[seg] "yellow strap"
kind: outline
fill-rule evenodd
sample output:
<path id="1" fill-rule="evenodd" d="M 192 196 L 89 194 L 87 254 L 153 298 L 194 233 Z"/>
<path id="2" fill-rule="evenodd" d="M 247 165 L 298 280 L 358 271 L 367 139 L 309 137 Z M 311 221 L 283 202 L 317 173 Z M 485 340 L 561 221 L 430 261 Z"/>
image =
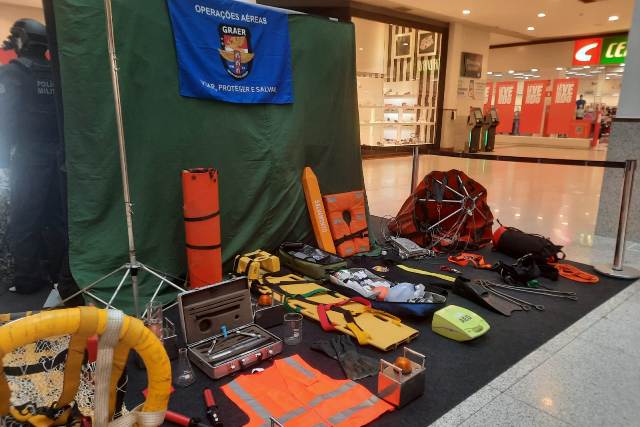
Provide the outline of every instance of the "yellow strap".
<path id="1" fill-rule="evenodd" d="M 98 312 L 95 310 L 86 311 L 82 310 L 78 331 L 72 335 L 69 345 L 68 352 L 65 364 L 63 385 L 63 389 L 57 404 L 58 407 L 63 407 L 74 401 L 80 382 L 81 370 L 81 366 L 84 359 L 88 337 L 96 333 L 98 322 Z"/>
<path id="2" fill-rule="evenodd" d="M 27 413 L 22 413 L 12 406 L 9 411 L 11 416 L 16 420 L 22 423 L 30 425 L 34 427 L 46 427 L 67 425 L 71 414 L 71 408 L 69 408 L 63 412 L 61 416 L 54 420 L 51 419 L 45 415 L 40 414 L 32 415 L 28 410 L 24 411 Z"/>
<path id="3" fill-rule="evenodd" d="M 351 322 L 346 322 L 346 326 L 354 335 L 360 345 L 365 345 L 369 343 L 369 335 L 361 329 L 355 323 Z"/>
<path id="4" fill-rule="evenodd" d="M 408 272 L 429 276 L 441 279 L 447 281 L 451 282 L 455 282 L 456 278 L 451 276 L 446 275 L 427 271 L 410 267 L 403 265 L 399 264 L 396 266 Z"/>
<path id="5" fill-rule="evenodd" d="M 117 397 L 117 388 L 118 382 L 123 372 L 129 355 L 130 348 L 126 343 L 120 342 L 119 343 L 114 350 L 113 360 L 113 364 L 110 382 L 111 385 L 109 399 L 109 419 L 112 419 L 114 415 Z"/>

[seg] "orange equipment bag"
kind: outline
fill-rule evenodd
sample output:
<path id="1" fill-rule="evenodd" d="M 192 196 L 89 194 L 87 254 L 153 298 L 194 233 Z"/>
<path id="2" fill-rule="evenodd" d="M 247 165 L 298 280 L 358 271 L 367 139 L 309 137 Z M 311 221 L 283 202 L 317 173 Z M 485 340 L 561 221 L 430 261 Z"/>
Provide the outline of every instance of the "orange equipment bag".
<path id="1" fill-rule="evenodd" d="M 441 251 L 464 250 L 474 250 L 485 246 L 491 241 L 493 216 L 487 202 L 487 191 L 482 185 L 470 178 L 463 172 L 454 169 L 447 171 L 433 171 L 424 177 L 404 203 L 394 220 L 389 223 L 388 228 L 392 234 L 407 238 L 421 246 Z"/>
<path id="2" fill-rule="evenodd" d="M 324 203 L 329 223 L 329 227 L 331 232 L 338 255 L 342 257 L 346 257 L 363 252 L 368 252 L 370 248 L 366 215 L 364 191 L 360 190 L 351 192 L 335 194 L 323 196 Z"/>
<path id="3" fill-rule="evenodd" d="M 222 281 L 222 264 L 219 203 L 218 180 L 218 171 L 211 168 L 196 168 L 182 171 L 182 179 L 184 206 L 185 237 L 190 288 L 194 288 L 208 285 Z"/>

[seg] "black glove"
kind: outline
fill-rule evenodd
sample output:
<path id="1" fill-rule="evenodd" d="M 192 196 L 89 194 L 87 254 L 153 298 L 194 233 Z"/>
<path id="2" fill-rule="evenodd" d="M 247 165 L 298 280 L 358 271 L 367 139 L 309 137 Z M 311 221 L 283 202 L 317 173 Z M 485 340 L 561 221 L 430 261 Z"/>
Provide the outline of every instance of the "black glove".
<path id="1" fill-rule="evenodd" d="M 377 374 L 379 367 L 379 362 L 375 359 L 358 353 L 355 345 L 349 336 L 345 335 L 341 335 L 332 339 L 331 344 L 335 352 L 343 370 L 347 378 L 354 380 L 360 379 Z"/>
<path id="2" fill-rule="evenodd" d="M 321 341 L 316 341 L 311 344 L 310 348 L 316 351 L 323 353 L 328 356 L 335 360 L 338 360 L 337 354 L 330 341 L 324 340 L 319 340 Z"/>

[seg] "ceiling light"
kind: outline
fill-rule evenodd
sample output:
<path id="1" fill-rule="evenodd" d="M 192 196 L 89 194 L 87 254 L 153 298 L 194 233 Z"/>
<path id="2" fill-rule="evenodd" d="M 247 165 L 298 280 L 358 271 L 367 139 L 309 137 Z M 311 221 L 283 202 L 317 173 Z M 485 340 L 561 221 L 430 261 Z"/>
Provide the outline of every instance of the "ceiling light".
<path id="1" fill-rule="evenodd" d="M 494 73 L 490 71 L 487 72 L 488 75 L 492 75 Z"/>
<path id="2" fill-rule="evenodd" d="M 531 68 L 531 70 L 529 71 L 536 72 L 539 70 L 537 68 Z"/>
<path id="3" fill-rule="evenodd" d="M 409 43 L 405 42 L 404 41 L 403 46 L 409 46 Z"/>
<path id="4" fill-rule="evenodd" d="M 509 75 L 510 74 L 514 74 L 515 71 L 513 70 L 508 70 Z"/>
<path id="5" fill-rule="evenodd" d="M 558 71 L 562 71 L 563 69 L 563 67 L 556 67 L 557 72 Z"/>
<path id="6" fill-rule="evenodd" d="M 465 9 L 462 11 L 463 15 L 468 15 L 472 12 L 468 9 Z"/>
<path id="7" fill-rule="evenodd" d="M 361 47 L 360 46 L 359 51 L 363 51 L 365 49 Z"/>
<path id="8" fill-rule="evenodd" d="M 625 67 L 625 63 L 621 63 L 620 66 L 621 67 Z"/>
<path id="9" fill-rule="evenodd" d="M 534 31 L 535 29 L 535 27 L 531 26 L 527 27 L 527 30 L 530 31 Z"/>
<path id="10" fill-rule="evenodd" d="M 605 77 L 606 80 L 610 80 L 612 78 L 610 77 Z"/>
<path id="11" fill-rule="evenodd" d="M 612 21 L 611 22 L 619 20 L 619 16 L 615 15 L 613 15 L 608 17 L 608 21 Z"/>
<path id="12" fill-rule="evenodd" d="M 540 18 L 543 18 L 547 15 L 543 12 L 541 12 L 536 15 Z"/>
<path id="13" fill-rule="evenodd" d="M 586 69 L 590 69 L 592 67 L 588 65 L 586 65 L 582 68 Z"/>
<path id="14" fill-rule="evenodd" d="M 501 77 L 504 75 L 500 74 L 495 74 L 495 77 Z"/>

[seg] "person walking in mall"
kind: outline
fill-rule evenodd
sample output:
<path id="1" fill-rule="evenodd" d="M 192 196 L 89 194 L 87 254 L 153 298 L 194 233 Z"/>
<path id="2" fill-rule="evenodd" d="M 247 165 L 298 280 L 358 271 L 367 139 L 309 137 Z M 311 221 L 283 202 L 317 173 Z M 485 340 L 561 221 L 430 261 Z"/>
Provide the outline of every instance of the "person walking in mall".
<path id="1" fill-rule="evenodd" d="M 14 261 L 14 286 L 9 289 L 19 293 L 34 293 L 57 282 L 66 245 L 62 165 L 62 152 L 56 113 L 55 90 L 50 62 L 45 56 L 48 48 L 46 29 L 44 25 L 32 19 L 22 19 L 15 22 L 11 29 L 11 33 L 1 48 L 5 50 L 14 50 L 18 56 L 8 64 L 0 67 L 0 169 L 9 167 L 11 192 L 7 238 Z"/>
<path id="2" fill-rule="evenodd" d="M 586 102 L 583 98 L 583 97 L 582 93 L 581 95 L 580 93 L 579 98 L 576 102 L 576 119 L 580 119 L 584 118 L 584 117 Z"/>

